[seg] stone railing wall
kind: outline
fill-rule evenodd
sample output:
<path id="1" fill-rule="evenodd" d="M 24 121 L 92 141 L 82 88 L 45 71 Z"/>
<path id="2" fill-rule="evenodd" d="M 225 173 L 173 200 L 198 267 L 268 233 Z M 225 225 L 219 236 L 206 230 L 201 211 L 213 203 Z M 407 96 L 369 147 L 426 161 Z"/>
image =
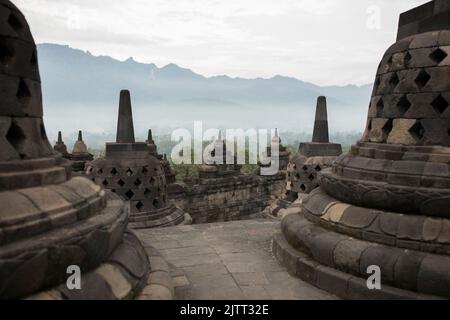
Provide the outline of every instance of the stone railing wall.
<path id="1" fill-rule="evenodd" d="M 180 208 L 191 215 L 194 224 L 240 220 L 251 218 L 259 214 L 274 201 L 280 197 L 285 193 L 285 172 L 281 172 L 274 176 L 265 177 L 256 175 L 241 175 L 210 179 L 191 179 L 181 183 L 172 184 L 169 188 L 169 198 Z"/>

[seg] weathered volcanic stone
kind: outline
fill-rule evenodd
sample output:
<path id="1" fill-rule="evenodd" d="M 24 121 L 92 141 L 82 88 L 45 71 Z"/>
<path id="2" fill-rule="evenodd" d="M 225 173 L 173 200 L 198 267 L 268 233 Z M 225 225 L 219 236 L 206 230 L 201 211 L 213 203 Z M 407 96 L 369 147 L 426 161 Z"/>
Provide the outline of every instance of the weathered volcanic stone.
<path id="1" fill-rule="evenodd" d="M 319 179 L 320 187 L 303 200 L 303 215 L 291 217 L 284 222 L 283 233 L 290 245 L 312 257 L 319 263 L 334 268 L 326 274 L 337 281 L 345 273 L 354 275 L 347 288 L 354 287 L 354 292 L 343 292 L 342 288 L 329 286 L 329 290 L 344 297 L 382 298 L 391 295 L 396 298 L 414 298 L 435 297 L 450 298 L 450 227 L 450 151 L 449 93 L 450 71 L 446 63 L 448 55 L 447 49 L 440 44 L 440 38 L 444 43 L 450 27 L 450 5 L 448 1 L 435 0 L 401 15 L 397 43 L 390 47 L 383 58 L 377 73 L 365 132 L 361 140 L 352 148 L 350 153 L 337 158 L 330 168 L 321 171 Z M 389 290 L 371 291 L 361 287 L 357 289 L 354 284 L 367 280 L 367 268 L 373 265 L 380 266 L 382 285 Z M 299 220 L 310 222 L 310 228 L 305 227 L 297 231 L 289 226 Z M 310 235 L 307 230 L 315 230 L 325 241 L 306 241 Z M 343 235 L 348 239 L 335 244 Z M 331 260 L 330 251 L 334 253 Z"/>
<path id="2" fill-rule="evenodd" d="M 132 115 L 131 103 L 130 92 L 127 90 L 122 90 L 120 93 L 119 112 L 118 117 L 118 121 L 116 141 L 118 143 L 135 143 L 134 129 Z"/>
<path id="3" fill-rule="evenodd" d="M 404 13 L 400 17 L 399 28 L 397 40 L 400 40 L 407 37 L 430 31 L 436 31 L 445 30 L 450 28 L 450 5 L 447 0 L 435 0 L 427 3 L 421 6 Z"/>
<path id="4" fill-rule="evenodd" d="M 25 298 L 31 295 L 56 299 L 116 299 L 113 293 L 117 288 L 109 286 L 101 276 L 94 276 L 94 271 L 111 256 L 125 258 L 122 250 L 117 250 L 123 241 L 127 226 L 128 209 L 117 196 L 103 190 L 87 179 L 80 177 L 72 177 L 69 161 L 63 159 L 61 154 L 54 151 L 48 142 L 42 117 L 41 86 L 40 82 L 36 47 L 24 15 L 8 0 L 0 0 L 0 94 L 0 299 L 10 299 Z M 136 293 L 146 280 L 149 268 L 147 256 L 141 255 L 129 263 L 143 270 L 129 285 Z M 80 267 L 82 273 L 83 291 L 68 291 L 66 284 L 68 267 L 73 265 Z M 144 251 L 137 239 L 131 244 L 136 251 Z M 60 134 L 57 146 L 65 154 Z M 50 288 L 48 293 L 41 292 Z M 75 151 L 84 151 L 77 147 Z"/>
<path id="5" fill-rule="evenodd" d="M 206 163 L 202 165 L 199 169 L 199 175 L 200 179 L 213 179 L 228 176 L 233 176 L 240 175 L 241 166 L 237 164 L 237 156 L 232 157 L 231 152 L 227 151 L 226 145 L 226 141 L 222 138 L 222 134 L 223 133 L 219 132 L 219 137 L 214 143 L 214 149 L 210 153 L 209 158 L 205 160 Z"/>
<path id="6" fill-rule="evenodd" d="M 176 173 L 174 169 L 172 167 L 167 157 L 167 154 L 164 154 L 161 160 L 160 159 L 162 165 L 166 180 L 167 184 L 170 185 L 176 182 Z"/>
<path id="7" fill-rule="evenodd" d="M 177 182 L 169 186 L 170 196 L 180 208 L 189 213 L 194 223 L 208 223 L 247 219 L 261 216 L 262 211 L 284 194 L 285 172 L 281 171 L 274 175 L 261 175 L 259 171 L 252 174 L 241 174 L 240 165 L 236 164 L 236 157 L 231 157 L 231 153 L 227 152 L 225 142 L 220 135 L 214 144 L 214 148 L 211 152 L 209 161 L 200 167 L 198 175 L 193 175 L 186 178 L 181 182 Z M 279 137 L 277 133 L 273 140 L 279 143 Z M 223 152 L 223 157 L 219 154 L 215 154 L 216 150 Z M 227 158 L 233 160 L 226 163 Z"/>
<path id="8" fill-rule="evenodd" d="M 134 228 L 149 228 L 174 225 L 184 222 L 185 213 L 168 201 L 166 175 L 157 154 L 156 146 L 150 150 L 148 146 L 154 144 L 150 133 L 147 143 L 134 141 L 134 130 L 130 97 L 130 93 L 123 89 L 120 94 L 119 115 L 116 143 L 106 143 L 106 158 L 93 160 L 87 167 L 86 175 L 99 185 L 117 194 L 128 203 L 131 211 L 130 220 L 130 226 Z"/>
<path id="9" fill-rule="evenodd" d="M 146 142 L 149 152 L 152 156 L 159 157 L 158 150 L 157 152 L 157 147 L 154 140 L 153 141 L 153 136 L 152 131 L 150 128 L 148 131 L 148 137 Z"/>
<path id="10" fill-rule="evenodd" d="M 58 139 L 54 147 L 54 149 L 55 151 L 60 153 L 64 158 L 68 159 L 70 158 L 70 154 L 68 152 L 67 147 L 63 141 L 62 138 L 62 134 L 60 130 L 58 133 Z"/>
<path id="11" fill-rule="evenodd" d="M 318 98 L 317 103 L 315 119 L 313 135 L 312 142 L 315 143 L 328 143 L 329 141 L 328 123 L 327 108 L 326 97 L 322 96 Z"/>
<path id="12" fill-rule="evenodd" d="M 166 154 L 162 155 L 158 154 L 157 146 L 153 138 L 152 130 L 150 128 L 148 131 L 148 137 L 146 143 L 150 154 L 160 160 L 166 178 L 166 182 L 169 186 L 170 189 L 170 185 L 176 182 L 176 173 L 171 166 L 170 162 L 168 161 L 167 156 Z"/>
<path id="13" fill-rule="evenodd" d="M 341 145 L 329 142 L 326 97 L 320 96 L 317 101 L 316 113 L 312 143 L 301 143 L 297 154 L 293 156 L 288 166 L 287 173 L 287 182 L 288 198 L 294 200 L 298 198 L 298 194 L 310 193 L 313 190 L 318 187 L 318 174 L 324 169 L 330 166 L 333 161 L 342 153 Z"/>
<path id="14" fill-rule="evenodd" d="M 89 153 L 86 145 L 84 141 L 83 140 L 82 131 L 80 130 L 78 134 L 78 138 L 74 145 L 72 153 L 70 156 L 70 158 L 72 162 L 72 170 L 75 172 L 84 172 L 87 161 L 88 162 L 93 160 L 93 155 Z"/>
<path id="15" fill-rule="evenodd" d="M 287 149 L 283 144 L 278 132 L 278 129 L 275 129 L 275 134 L 272 140 L 271 144 L 266 150 L 265 157 L 271 160 L 270 164 L 265 165 L 259 162 L 259 174 L 261 174 L 261 168 L 268 167 L 274 164 L 278 163 L 278 171 L 284 173 L 287 169 L 289 162 L 290 157 L 290 153 Z M 278 152 L 272 151 L 272 146 L 278 146 Z"/>

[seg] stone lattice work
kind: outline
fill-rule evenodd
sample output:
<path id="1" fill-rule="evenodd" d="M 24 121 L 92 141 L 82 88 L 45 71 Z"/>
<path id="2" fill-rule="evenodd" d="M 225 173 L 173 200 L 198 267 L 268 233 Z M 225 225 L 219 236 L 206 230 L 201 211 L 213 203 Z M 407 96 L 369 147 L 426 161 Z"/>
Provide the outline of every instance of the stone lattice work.
<path id="1" fill-rule="evenodd" d="M 293 201 L 298 198 L 298 194 L 307 194 L 319 186 L 318 178 L 318 174 L 324 169 L 331 166 L 332 162 L 343 152 L 340 144 L 329 143 L 329 138 L 327 114 L 327 106 L 325 97 L 319 97 L 317 102 L 316 113 L 312 143 L 301 143 L 297 154 L 292 157 L 287 169 L 287 198 Z"/>
<path id="2" fill-rule="evenodd" d="M 23 298 L 53 287 L 47 297 L 66 299 L 88 298 L 93 299 L 109 298 L 113 299 L 132 298 L 145 283 L 149 267 L 147 256 L 139 241 L 126 230 L 128 211 L 123 202 L 116 196 L 103 190 L 88 180 L 80 177 L 71 178 L 70 164 L 51 148 L 45 133 L 42 115 L 41 88 L 39 76 L 36 47 L 27 23 L 20 11 L 10 1 L 0 0 L 0 218 L 0 299 Z M 125 277 L 128 290 L 127 294 L 119 297 L 113 294 L 119 289 L 113 280 L 99 270 L 113 263 L 118 266 L 114 269 Z M 80 266 L 84 283 L 81 290 L 71 291 L 66 288 L 67 268 L 72 265 Z"/>
<path id="3" fill-rule="evenodd" d="M 117 194 L 129 203 L 131 212 L 130 225 L 134 228 L 146 228 L 173 225 L 184 222 L 185 214 L 168 201 L 166 180 L 164 170 L 159 159 L 150 153 L 147 143 L 141 143 L 135 142 L 131 107 L 130 93 L 124 89 L 120 95 L 119 117 L 118 122 L 117 143 L 106 143 L 106 155 L 104 159 L 96 159 L 89 164 L 85 174 L 92 179 L 95 183 Z"/>
<path id="4" fill-rule="evenodd" d="M 161 167 L 159 161 L 150 161 L 147 159 L 126 160 L 126 167 L 123 161 L 119 160 L 103 159 L 98 159 L 88 167 L 87 176 L 95 176 L 95 182 L 104 187 L 119 195 L 124 199 L 130 202 L 133 213 L 144 212 L 164 208 L 167 204 L 167 199 L 164 175 Z"/>
<path id="5" fill-rule="evenodd" d="M 288 171 L 287 176 L 288 180 L 287 185 L 287 190 L 295 194 L 302 193 L 309 193 L 313 190 L 319 186 L 318 179 L 318 175 L 323 168 L 329 167 L 336 157 L 329 159 L 325 162 L 323 158 L 321 157 L 306 158 L 302 157 L 294 156 L 291 162 L 288 166 Z"/>
<path id="6" fill-rule="evenodd" d="M 386 53 L 378 71 L 368 118 L 368 127 L 361 141 L 354 146 L 349 154 L 339 157 L 329 169 L 322 170 L 319 180 L 320 187 L 303 200 L 303 215 L 289 215 L 282 222 L 283 237 L 277 236 L 274 243 L 274 250 L 283 262 L 299 270 L 298 275 L 322 288 L 347 298 L 402 298 L 417 299 L 443 297 L 450 298 L 450 163 L 448 101 L 450 69 L 446 60 L 450 43 L 450 20 L 439 18 L 450 14 L 450 2 L 436 0 L 403 14 L 400 20 L 399 39 Z M 382 290 L 368 290 L 366 283 L 368 266 L 378 266 L 381 271 Z M 409 30 L 417 27 L 416 32 Z"/>
<path id="7" fill-rule="evenodd" d="M 378 69 L 369 110 L 367 127 L 362 142 L 397 144 L 412 146 L 420 146 L 433 145 L 450 146 L 450 79 L 448 75 L 450 71 L 450 57 L 449 32 L 436 30 L 402 38 L 388 49 L 382 60 Z"/>
<path id="8" fill-rule="evenodd" d="M 3 100 L 1 117 L 0 146 L 0 161 L 27 159 L 52 156 L 53 151 L 47 139 L 42 117 L 42 101 L 39 72 L 37 64 L 37 52 L 30 32 L 24 17 L 10 2 L 2 1 L 0 8 L 1 12 L 0 65 L 0 92 Z"/>

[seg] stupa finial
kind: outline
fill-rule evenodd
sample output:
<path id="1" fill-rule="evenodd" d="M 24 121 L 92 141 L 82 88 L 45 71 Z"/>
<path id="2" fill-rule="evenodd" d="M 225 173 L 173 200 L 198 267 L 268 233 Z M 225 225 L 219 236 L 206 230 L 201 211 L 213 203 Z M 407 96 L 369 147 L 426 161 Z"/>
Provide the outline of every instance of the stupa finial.
<path id="1" fill-rule="evenodd" d="M 327 104 L 326 97 L 320 96 L 317 100 L 314 128 L 312 142 L 315 143 L 329 143 L 328 119 L 327 114 Z"/>
<path id="2" fill-rule="evenodd" d="M 150 128 L 148 131 L 148 139 L 146 140 L 150 141 L 148 142 L 153 141 L 152 131 Z"/>
<path id="3" fill-rule="evenodd" d="M 119 111 L 116 141 L 118 143 L 135 143 L 134 128 L 132 114 L 131 99 L 129 90 L 122 90 L 120 93 Z"/>

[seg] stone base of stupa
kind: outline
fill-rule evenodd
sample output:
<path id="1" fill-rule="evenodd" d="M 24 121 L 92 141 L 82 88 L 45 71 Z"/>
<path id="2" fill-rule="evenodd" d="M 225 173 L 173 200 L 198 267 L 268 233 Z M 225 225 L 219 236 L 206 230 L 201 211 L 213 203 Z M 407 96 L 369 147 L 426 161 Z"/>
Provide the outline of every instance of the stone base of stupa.
<path id="1" fill-rule="evenodd" d="M 135 213 L 130 216 L 129 226 L 134 229 L 141 229 L 152 228 L 167 227 L 186 224 L 190 224 L 192 220 L 189 214 L 185 213 L 185 212 L 174 205 L 170 203 L 170 205 L 164 208 L 158 210 L 154 210 L 150 212 L 145 212 Z"/>
<path id="2" fill-rule="evenodd" d="M 0 299 L 23 298 L 50 289 L 51 295 L 60 296 L 65 299 L 128 299 L 137 294 L 145 283 L 149 269 L 148 258 L 140 242 L 127 229 L 129 211 L 117 195 L 105 191 L 88 180 L 80 177 L 75 177 L 63 183 L 1 192 L 2 206 L 3 218 L 0 224 L 0 241 L 2 245 L 0 249 L 0 274 L 7 274 L 0 285 Z M 67 270 L 68 266 L 78 266 L 81 270 L 82 290 L 68 290 L 66 283 L 68 277 Z M 8 216 L 9 212 L 14 212 L 15 216 Z M 122 290 L 124 285 L 127 289 L 127 294 Z"/>
<path id="3" fill-rule="evenodd" d="M 291 273 L 320 288 L 347 299 L 415 299 L 450 298 L 450 224 L 448 220 L 411 215 L 405 215 L 353 206 L 341 202 L 325 194 L 321 189 L 317 189 L 303 200 L 303 209 L 301 214 L 290 214 L 282 220 L 282 233 L 275 236 L 273 243 L 273 250 L 281 264 L 285 265 Z M 381 270 L 381 290 L 368 290 L 367 280 L 371 276 L 367 272 L 368 266 L 378 266 Z"/>
<path id="4" fill-rule="evenodd" d="M 290 201 L 286 198 L 282 198 L 275 201 L 263 211 L 264 217 L 271 219 L 281 220 L 285 216 L 294 213 L 300 213 L 302 209 L 300 204 L 302 203 L 301 198 L 294 201 Z"/>
<path id="5" fill-rule="evenodd" d="M 145 251 L 141 243 L 133 233 L 126 231 L 123 241 L 101 265 L 91 271 L 81 274 L 81 290 L 69 290 L 65 283 L 51 289 L 32 295 L 27 299 L 36 300 L 127 300 L 132 299 L 142 292 L 147 283 L 150 265 Z"/>
<path id="6" fill-rule="evenodd" d="M 141 243 L 132 232 L 128 231 L 125 234 L 123 243 L 119 246 L 107 261 L 92 271 L 82 274 L 82 286 L 81 290 L 68 290 L 64 284 L 59 286 L 33 295 L 27 298 L 27 300 L 129 300 L 133 299 L 144 300 L 172 300 L 174 297 L 174 287 L 169 265 L 162 257 L 158 250 L 152 247 L 142 247 Z"/>

